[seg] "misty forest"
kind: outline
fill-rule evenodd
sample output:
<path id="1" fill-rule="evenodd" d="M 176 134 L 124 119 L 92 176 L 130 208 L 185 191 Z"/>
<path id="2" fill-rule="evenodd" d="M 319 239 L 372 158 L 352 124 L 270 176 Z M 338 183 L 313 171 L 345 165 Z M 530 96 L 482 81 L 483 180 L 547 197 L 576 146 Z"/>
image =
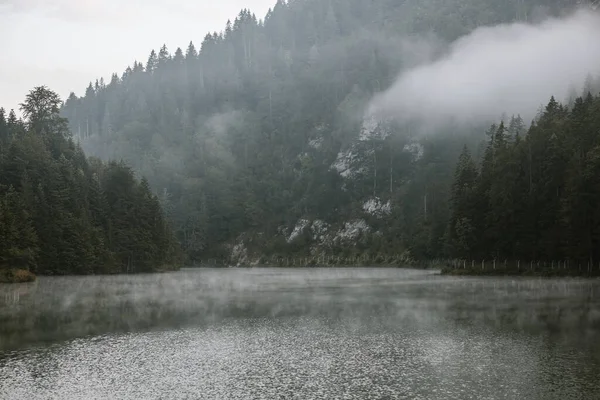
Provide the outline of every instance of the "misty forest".
<path id="1" fill-rule="evenodd" d="M 600 80 L 595 69 L 565 97 L 544 98 L 536 115 L 524 117 L 500 109 L 493 117 L 464 124 L 448 116 L 429 127 L 419 119 L 371 118 L 364 113 L 373 97 L 391 87 L 401 71 L 442 54 L 446 45 L 480 27 L 512 22 L 530 22 L 571 12 L 575 2 L 563 0 L 510 1 L 450 0 L 443 1 L 279 0 L 262 20 L 245 9 L 220 32 L 207 34 L 198 46 L 192 42 L 182 49 L 156 48 L 143 63 L 137 61 L 123 73 L 91 83 L 81 98 L 72 93 L 58 111 L 59 99 L 41 87 L 31 92 L 24 104 L 24 121 L 18 120 L 13 112 L 0 114 L 2 219 L 1 263 L 47 274 L 154 271 L 182 263 L 193 264 L 214 260 L 232 264 L 263 263 L 275 257 L 361 256 L 406 263 L 432 259 L 573 260 L 579 262 L 600 262 L 600 214 L 596 205 L 600 200 Z M 419 38 L 435 38 L 436 45 L 420 45 Z M 439 115 L 434 106 L 421 110 L 426 115 Z"/>
<path id="2" fill-rule="evenodd" d="M 15 105 L 0 109 L 0 399 L 428 399 L 516 399 L 539 400 L 600 399 L 600 140 L 600 0 L 244 0 L 248 6 L 264 8 L 266 16 L 237 8 L 240 1 L 156 0 L 149 1 L 0 0 L 0 18 L 9 69 L 0 69 L 0 94 Z M 52 35 L 55 45 L 41 46 L 40 35 Z M 223 29 L 205 35 L 206 26 Z M 214 15 L 232 15 L 230 22 Z"/>

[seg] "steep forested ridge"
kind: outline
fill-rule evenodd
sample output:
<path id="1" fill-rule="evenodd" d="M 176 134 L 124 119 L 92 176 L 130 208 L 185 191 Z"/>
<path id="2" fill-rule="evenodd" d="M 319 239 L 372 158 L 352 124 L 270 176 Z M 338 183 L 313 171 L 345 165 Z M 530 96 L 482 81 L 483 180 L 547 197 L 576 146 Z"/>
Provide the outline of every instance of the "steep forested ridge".
<path id="1" fill-rule="evenodd" d="M 178 267 L 178 246 L 164 217 L 158 199 L 153 195 L 147 180 L 137 181 L 132 169 L 123 163 L 111 162 L 107 164 L 97 159 L 88 159 L 71 137 L 66 120 L 59 115 L 61 102 L 58 95 L 44 87 L 38 87 L 30 92 L 21 107 L 25 121 L 17 119 L 13 111 L 7 117 L 4 109 L 0 108 L 0 269 L 24 269 L 39 274 L 50 275 L 148 272 Z"/>
<path id="2" fill-rule="evenodd" d="M 71 95 L 61 110 L 86 151 L 104 159 L 124 159 L 150 180 L 190 261 L 234 255 L 239 259 L 254 251 L 262 254 L 369 253 L 408 254 L 423 259 L 455 254 L 456 239 L 448 246 L 451 195 L 452 171 L 465 142 L 477 149 L 483 130 L 446 125 L 434 137 L 416 138 L 413 127 L 390 122 L 366 129 L 361 114 L 372 95 L 390 86 L 400 70 L 420 57 L 406 48 L 406 37 L 433 34 L 448 43 L 480 26 L 518 20 L 527 22 L 542 15 L 558 14 L 571 8 L 575 2 L 565 0 L 507 1 L 455 0 L 297 0 L 287 2 L 280 0 L 262 21 L 246 9 L 220 33 L 206 34 L 199 49 L 192 43 L 171 53 L 165 46 L 151 53 L 146 63 L 136 62 L 122 74 L 89 85 L 83 97 Z M 458 225 L 452 221 L 452 233 Z"/>

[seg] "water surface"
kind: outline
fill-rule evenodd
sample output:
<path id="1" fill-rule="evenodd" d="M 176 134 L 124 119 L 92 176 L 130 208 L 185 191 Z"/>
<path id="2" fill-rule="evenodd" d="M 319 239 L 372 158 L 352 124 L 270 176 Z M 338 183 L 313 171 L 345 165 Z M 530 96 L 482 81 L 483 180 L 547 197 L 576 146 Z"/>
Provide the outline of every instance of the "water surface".
<path id="1" fill-rule="evenodd" d="M 32 284 L 0 286 L 0 399 L 600 399 L 600 281 L 443 277 L 431 272 L 394 269 L 265 269 L 237 270 L 188 270 L 163 275 L 43 278 Z"/>

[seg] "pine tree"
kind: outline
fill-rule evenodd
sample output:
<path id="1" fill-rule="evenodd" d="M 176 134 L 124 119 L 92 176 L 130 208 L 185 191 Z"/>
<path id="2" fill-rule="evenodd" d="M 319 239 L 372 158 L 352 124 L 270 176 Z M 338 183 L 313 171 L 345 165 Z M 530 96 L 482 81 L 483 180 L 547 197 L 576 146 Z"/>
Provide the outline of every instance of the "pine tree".
<path id="1" fill-rule="evenodd" d="M 7 122 L 8 136 L 13 137 L 21 135 L 25 130 L 24 124 L 23 124 L 22 120 L 18 119 L 14 110 L 12 108 L 8 115 Z"/>
<path id="2" fill-rule="evenodd" d="M 519 114 L 517 117 L 513 116 L 510 121 L 508 129 L 508 137 L 513 140 L 516 140 L 517 137 L 522 137 L 526 132 L 526 127 L 522 118 Z"/>
<path id="3" fill-rule="evenodd" d="M 9 129 L 8 124 L 6 118 L 6 113 L 4 109 L 5 108 L 0 108 L 0 146 L 4 146 L 8 143 L 9 137 Z"/>
<path id="4" fill-rule="evenodd" d="M 168 62 L 171 58 L 170 54 L 167 48 L 166 44 L 164 44 L 161 48 L 158 55 L 158 62 L 157 67 L 164 67 Z"/>
<path id="5" fill-rule="evenodd" d="M 451 256 L 461 258 L 471 258 L 475 249 L 474 247 L 476 240 L 476 228 L 471 215 L 473 210 L 476 205 L 476 186 L 478 178 L 478 172 L 468 148 L 465 146 L 460 156 L 456 168 L 454 182 L 452 187 L 451 204 L 452 215 L 450 219 L 448 236 L 446 239 L 450 247 L 449 252 Z"/>
<path id="6" fill-rule="evenodd" d="M 196 60 L 198 56 L 198 53 L 192 41 L 191 40 L 187 48 L 185 58 L 186 56 L 186 60 L 190 61 L 192 60 Z"/>
<path id="7" fill-rule="evenodd" d="M 154 73 L 158 65 L 158 58 L 155 51 L 153 49 L 150 54 L 145 68 L 146 72 L 150 74 Z"/>

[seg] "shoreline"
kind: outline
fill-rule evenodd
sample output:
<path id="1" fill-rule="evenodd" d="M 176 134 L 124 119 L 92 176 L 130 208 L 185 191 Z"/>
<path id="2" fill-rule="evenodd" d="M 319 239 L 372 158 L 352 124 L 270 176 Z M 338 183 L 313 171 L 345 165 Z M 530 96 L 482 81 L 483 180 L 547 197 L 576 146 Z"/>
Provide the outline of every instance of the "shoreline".
<path id="1" fill-rule="evenodd" d="M 20 269 L 2 268 L 0 271 L 0 283 L 8 284 L 19 283 L 29 283 L 37 281 L 37 276 L 28 270 Z"/>
<path id="2" fill-rule="evenodd" d="M 449 267 L 441 268 L 441 275 L 445 276 L 470 277 L 532 277 L 555 278 L 600 278 L 600 270 L 595 270 L 591 271 L 574 269 L 546 269 L 534 270 L 520 269 L 522 270 L 500 268 L 492 270 L 465 269 Z"/>
<path id="3" fill-rule="evenodd" d="M 171 272 L 176 272 L 185 267 L 171 268 L 163 268 L 150 272 L 128 273 L 117 273 L 95 274 L 78 274 L 56 275 L 45 275 L 43 274 L 37 275 L 28 270 L 9 268 L 0 268 L 0 284 L 8 284 L 31 283 L 37 281 L 38 277 L 75 277 L 98 276 L 117 276 L 122 275 L 129 276 L 155 274 L 165 274 Z"/>
<path id="4" fill-rule="evenodd" d="M 313 264 L 289 266 L 278 264 L 224 266 L 218 265 L 210 265 L 183 266 L 177 269 L 164 269 L 151 272 L 106 274 L 96 275 L 60 275 L 64 276 L 103 276 L 160 274 L 188 269 L 249 269 L 260 268 L 293 269 L 351 269 L 356 268 L 430 270 L 438 270 L 440 276 L 469 277 L 531 277 L 554 278 L 600 278 L 600 269 L 591 270 L 585 269 L 570 269 L 543 267 L 536 269 L 521 268 L 521 269 L 500 267 L 493 269 L 468 268 L 456 267 L 448 265 L 440 265 L 436 263 L 417 263 L 404 265 L 392 264 L 381 264 L 377 265 L 361 264 L 348 265 L 340 264 Z M 38 276 L 27 270 L 19 269 L 5 269 L 0 269 L 0 284 L 32 283 L 36 281 Z M 43 277 L 56 275 L 38 275 Z"/>

